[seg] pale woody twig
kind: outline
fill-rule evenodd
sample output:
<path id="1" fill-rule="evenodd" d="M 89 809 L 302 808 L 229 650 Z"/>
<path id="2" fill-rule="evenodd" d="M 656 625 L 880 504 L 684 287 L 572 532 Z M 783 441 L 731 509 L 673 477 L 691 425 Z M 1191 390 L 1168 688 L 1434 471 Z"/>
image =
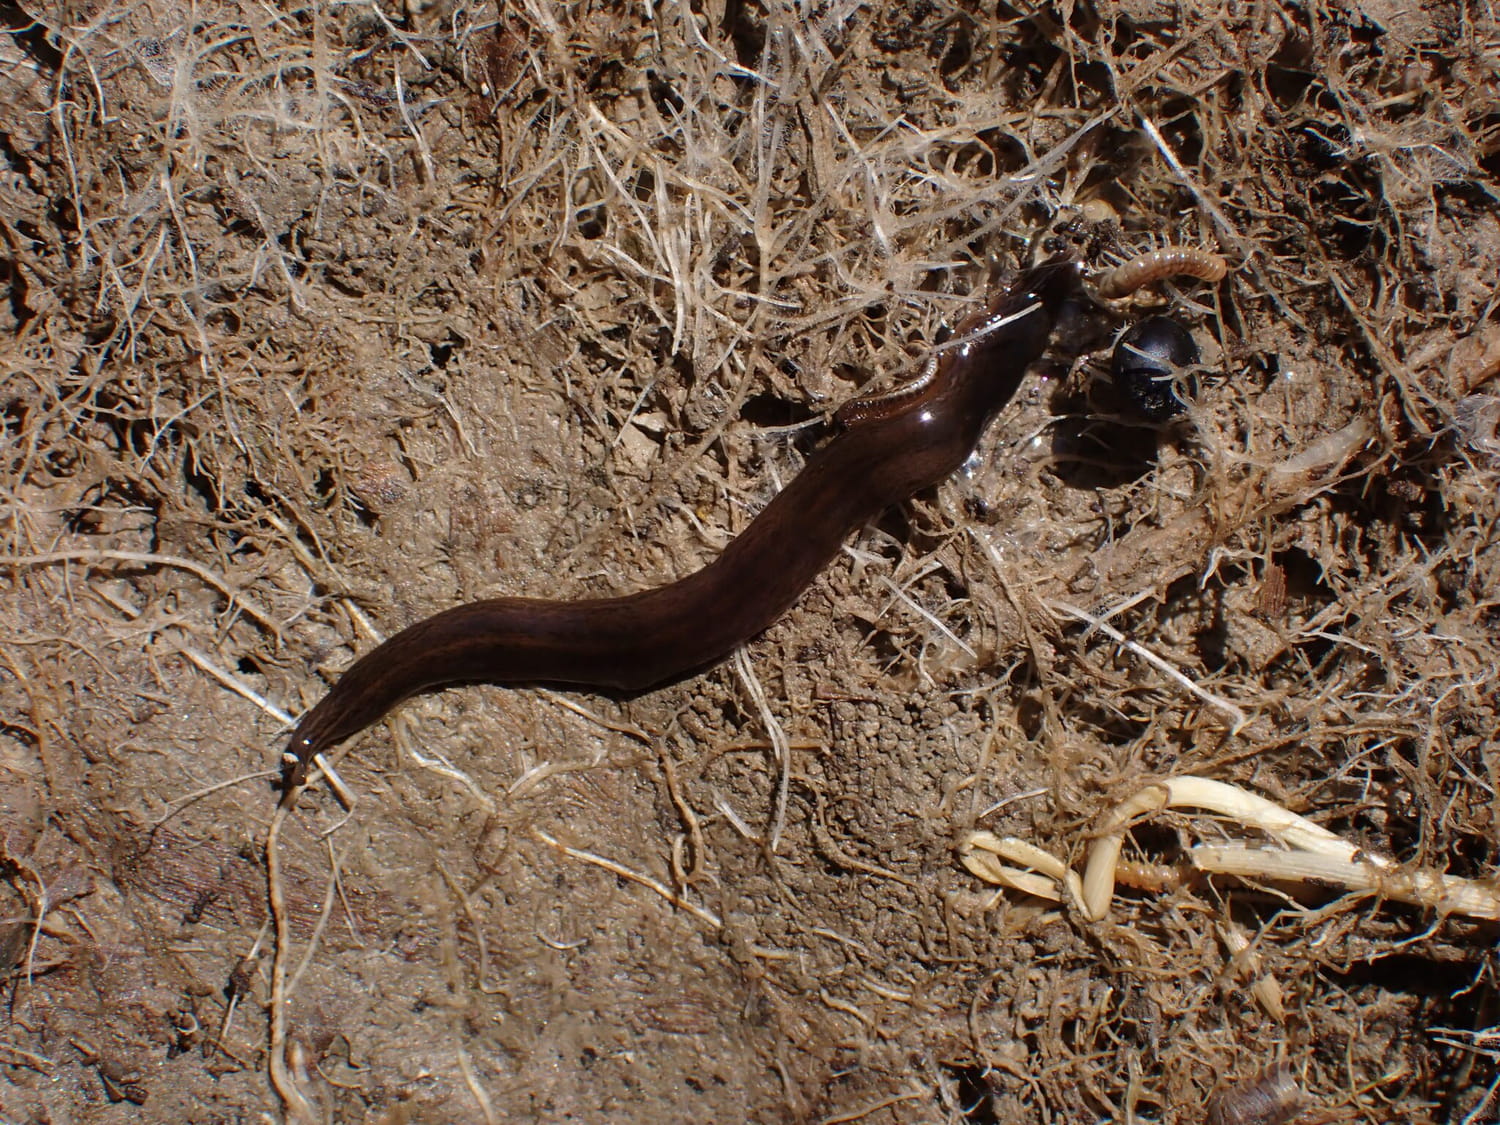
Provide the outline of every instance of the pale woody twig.
<path id="1" fill-rule="evenodd" d="M 652 890 L 674 906 L 687 912 L 716 929 L 722 928 L 722 920 L 709 910 L 696 906 L 656 879 L 592 852 L 574 848 L 562 843 L 543 830 L 537 828 L 534 832 L 536 838 L 568 856 L 596 866 Z"/>
<path id="2" fill-rule="evenodd" d="M 1231 734 L 1236 734 L 1251 721 L 1245 712 L 1229 701 L 1204 689 L 1165 660 L 1138 643 L 1129 639 L 1103 620 L 1081 609 L 1062 602 L 1046 602 L 1049 608 L 1087 623 L 1120 644 L 1194 695 L 1232 719 Z"/>
<path id="3" fill-rule="evenodd" d="M 784 828 L 791 769 L 791 749 L 785 733 L 770 706 L 764 691 L 742 646 L 734 652 L 733 660 L 734 666 L 756 706 L 778 759 L 778 775 L 771 826 L 767 840 L 768 850 L 773 854 L 777 851 Z"/>

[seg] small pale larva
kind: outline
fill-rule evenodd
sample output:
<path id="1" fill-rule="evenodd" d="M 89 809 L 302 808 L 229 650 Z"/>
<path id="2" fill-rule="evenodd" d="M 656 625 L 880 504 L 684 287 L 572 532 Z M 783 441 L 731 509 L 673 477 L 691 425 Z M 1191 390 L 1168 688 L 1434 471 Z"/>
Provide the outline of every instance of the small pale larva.
<path id="1" fill-rule="evenodd" d="M 1216 253 L 1198 247 L 1168 246 L 1143 253 L 1105 272 L 1094 285 L 1098 297 L 1108 300 L 1122 298 L 1149 284 L 1174 276 L 1187 276 L 1210 282 L 1217 282 L 1226 275 L 1228 268 L 1225 259 Z"/>

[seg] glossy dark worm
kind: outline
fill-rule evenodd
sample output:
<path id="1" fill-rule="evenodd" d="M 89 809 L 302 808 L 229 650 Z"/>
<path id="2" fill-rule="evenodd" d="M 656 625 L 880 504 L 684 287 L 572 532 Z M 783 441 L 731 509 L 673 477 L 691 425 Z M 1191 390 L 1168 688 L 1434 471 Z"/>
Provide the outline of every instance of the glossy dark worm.
<path id="1" fill-rule="evenodd" d="M 460 605 L 411 625 L 355 662 L 298 725 L 288 749 L 288 793 L 302 783 L 313 755 L 372 724 L 405 698 L 430 687 L 464 681 L 565 683 L 628 691 L 640 691 L 713 665 L 778 619 L 839 550 L 845 538 L 886 508 L 948 477 L 970 456 L 988 423 L 1012 395 L 1024 372 L 1045 348 L 1059 306 L 1077 285 L 1077 268 L 1061 258 L 1027 271 L 957 328 L 954 345 L 940 352 L 923 376 L 906 387 L 846 404 L 836 418 L 842 430 L 812 455 L 798 476 L 707 567 L 668 585 L 620 597 L 573 601 L 501 598 Z"/>

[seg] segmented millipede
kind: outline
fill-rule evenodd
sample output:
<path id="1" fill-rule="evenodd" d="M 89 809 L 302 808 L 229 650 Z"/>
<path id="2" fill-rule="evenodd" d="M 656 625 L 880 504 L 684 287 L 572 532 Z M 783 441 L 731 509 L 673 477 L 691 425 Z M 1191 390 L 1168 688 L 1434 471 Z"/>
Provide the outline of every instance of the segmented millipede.
<path id="1" fill-rule="evenodd" d="M 1095 291 L 1103 299 L 1115 299 L 1124 297 L 1145 286 L 1172 276 L 1187 276 L 1210 282 L 1217 282 L 1226 275 L 1228 268 L 1225 259 L 1216 253 L 1200 248 L 1173 245 L 1145 252 L 1105 272 L 1096 282 Z"/>

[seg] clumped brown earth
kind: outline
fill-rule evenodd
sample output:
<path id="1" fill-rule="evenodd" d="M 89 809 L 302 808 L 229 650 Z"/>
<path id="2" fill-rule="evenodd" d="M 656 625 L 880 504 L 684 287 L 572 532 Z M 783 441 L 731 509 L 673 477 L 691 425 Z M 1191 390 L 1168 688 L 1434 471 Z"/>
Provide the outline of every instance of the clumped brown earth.
<path id="1" fill-rule="evenodd" d="M 1212 1098 L 1223 1121 L 1491 1122 L 1500 1117 L 1495 940 L 1500 422 L 1500 32 L 1489 4 L 1391 3 L 768 4 L 237 5 L 6 3 L 0 112 L 0 592 L 0 1121 L 315 1121 L 1200 1122 Z M 1183 278 L 1067 324 L 963 474 L 871 525 L 743 659 L 638 698 L 477 685 L 423 697 L 349 743 L 335 763 L 353 809 L 320 784 L 274 816 L 287 727 L 360 652 L 426 613 L 482 595 L 589 596 L 664 582 L 710 560 L 827 434 L 833 408 L 860 390 L 908 379 L 992 280 L 1058 244 L 1099 268 L 1167 242 L 1215 249 L 1231 268 L 1217 286 Z M 977 830 L 1026 842 L 1078 870 L 1109 813 L 1153 783 L 1193 774 L 1261 795 L 1392 865 L 1364 889 L 1275 867 L 1283 845 L 1236 818 L 1182 807 L 1133 819 L 1109 915 L 1094 920 L 1074 896 L 993 885 L 959 862 Z M 1122 420 L 1107 369 L 1111 333 L 1152 310 L 1181 318 L 1204 353 L 1188 415 L 1159 429 Z M 1254 845 L 1259 876 L 1204 875 L 1188 862 L 1197 843 Z M 1464 902 L 1395 889 L 1416 872 L 1474 881 Z M 1256 1092 L 1299 1100 L 1280 1117 L 1251 1116 Z"/>

